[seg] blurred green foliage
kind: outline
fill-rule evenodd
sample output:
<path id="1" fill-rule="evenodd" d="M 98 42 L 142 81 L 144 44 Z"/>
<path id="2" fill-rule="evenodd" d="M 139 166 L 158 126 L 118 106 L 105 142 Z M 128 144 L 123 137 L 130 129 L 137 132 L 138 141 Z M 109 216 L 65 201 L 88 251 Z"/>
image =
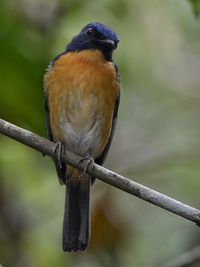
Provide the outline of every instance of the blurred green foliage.
<path id="1" fill-rule="evenodd" d="M 200 1 L 198 0 L 187 0 L 191 3 L 193 11 L 196 17 L 197 16 L 198 18 L 200 11 Z"/>
<path id="2" fill-rule="evenodd" d="M 166 1 L 112 0 L 83 1 L 61 0 L 2 0 L 0 10 L 0 117 L 45 136 L 43 98 L 43 75 L 48 64 L 55 56 L 63 50 L 72 37 L 88 22 L 99 21 L 112 27 L 122 37 L 119 47 L 115 53 L 114 58 L 120 70 L 122 83 L 122 94 L 118 124 L 114 141 L 107 161 L 106 166 L 135 180 L 194 206 L 200 208 L 199 194 L 200 152 L 199 136 L 200 132 L 199 118 L 200 114 L 200 34 L 199 19 L 194 18 L 189 1 L 171 0 Z M 63 266 L 129 266 L 152 267 L 174 257 L 200 242 L 200 230 L 192 224 L 100 182 L 96 181 L 92 191 L 92 214 L 91 245 L 86 253 L 79 255 L 64 254 L 61 250 L 61 233 L 64 204 L 64 188 L 58 185 L 52 160 L 14 141 L 0 136 L 0 263 L 4 266 L 26 267 Z M 196 15 L 199 9 L 199 1 L 191 1 Z"/>

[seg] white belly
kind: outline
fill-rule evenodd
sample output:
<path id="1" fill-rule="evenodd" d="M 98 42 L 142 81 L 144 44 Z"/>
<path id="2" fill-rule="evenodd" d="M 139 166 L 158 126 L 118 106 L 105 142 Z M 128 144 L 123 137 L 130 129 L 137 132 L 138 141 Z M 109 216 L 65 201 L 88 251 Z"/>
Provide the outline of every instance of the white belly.
<path id="1" fill-rule="evenodd" d="M 73 122 L 73 118 L 70 118 L 70 120 L 65 119 L 60 125 L 61 131 L 63 132 L 66 149 L 67 149 L 74 153 L 84 157 L 89 156 L 95 156 L 95 152 L 98 148 L 101 142 L 101 122 L 100 118 L 96 117 L 93 117 L 93 120 L 91 124 L 91 118 L 87 118 L 90 123 L 87 123 L 87 121 L 84 123 L 81 122 L 81 115 L 80 117 L 80 125 L 78 128 Z M 76 121 L 76 118 L 74 118 L 74 121 Z"/>

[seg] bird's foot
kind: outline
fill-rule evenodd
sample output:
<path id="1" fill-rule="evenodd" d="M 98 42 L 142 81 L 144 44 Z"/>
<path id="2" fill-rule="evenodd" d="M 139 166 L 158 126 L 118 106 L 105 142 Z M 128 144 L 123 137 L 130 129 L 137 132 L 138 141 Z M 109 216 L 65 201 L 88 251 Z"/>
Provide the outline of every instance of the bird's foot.
<path id="1" fill-rule="evenodd" d="M 88 157 L 85 157 L 79 160 L 79 164 L 85 161 L 86 161 L 86 163 L 82 173 L 81 173 L 78 178 L 80 181 L 81 177 L 83 177 L 85 173 L 86 173 L 88 168 L 91 163 L 94 163 L 94 159 L 90 156 L 86 156 Z"/>
<path id="2" fill-rule="evenodd" d="M 59 168 L 61 169 L 62 167 L 62 163 L 61 158 L 64 153 L 65 149 L 64 144 L 62 141 L 60 141 L 56 143 L 56 147 L 54 151 L 54 157 L 57 163 Z"/>

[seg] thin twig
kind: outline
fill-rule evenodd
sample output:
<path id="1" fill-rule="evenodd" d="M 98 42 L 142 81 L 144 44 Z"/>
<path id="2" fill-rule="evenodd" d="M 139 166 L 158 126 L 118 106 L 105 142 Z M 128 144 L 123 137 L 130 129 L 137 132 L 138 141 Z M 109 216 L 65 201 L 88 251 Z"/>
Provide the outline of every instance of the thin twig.
<path id="1" fill-rule="evenodd" d="M 193 266 L 193 264 L 199 261 L 200 261 L 200 246 L 197 246 L 192 249 L 178 256 L 174 259 L 170 261 L 163 265 L 159 265 L 159 267 L 161 266 L 164 267 L 188 267 Z"/>
<path id="2" fill-rule="evenodd" d="M 167 196 L 124 177 L 105 168 L 94 163 L 92 163 L 88 166 L 87 171 L 90 175 L 103 181 L 126 192 L 162 208 L 193 222 L 200 226 L 200 211 L 192 207 Z M 25 130 L 5 121 L 5 120 L 0 119 L 0 133 L 5 135 L 39 151 L 53 158 L 55 155 L 55 151 L 56 145 L 52 142 L 33 133 L 27 130 Z M 80 162 L 81 157 L 80 157 L 69 152 L 62 156 L 62 161 L 71 165 L 78 169 L 83 170 L 85 165 L 84 161 Z"/>

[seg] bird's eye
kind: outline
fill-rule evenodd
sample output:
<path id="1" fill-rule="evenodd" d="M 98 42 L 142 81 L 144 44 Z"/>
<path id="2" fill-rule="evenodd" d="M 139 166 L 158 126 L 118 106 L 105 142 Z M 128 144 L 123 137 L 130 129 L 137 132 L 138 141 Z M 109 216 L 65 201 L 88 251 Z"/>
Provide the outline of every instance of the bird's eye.
<path id="1" fill-rule="evenodd" d="M 94 29 L 92 28 L 88 28 L 86 32 L 87 36 L 91 37 L 92 36 L 94 35 Z"/>

